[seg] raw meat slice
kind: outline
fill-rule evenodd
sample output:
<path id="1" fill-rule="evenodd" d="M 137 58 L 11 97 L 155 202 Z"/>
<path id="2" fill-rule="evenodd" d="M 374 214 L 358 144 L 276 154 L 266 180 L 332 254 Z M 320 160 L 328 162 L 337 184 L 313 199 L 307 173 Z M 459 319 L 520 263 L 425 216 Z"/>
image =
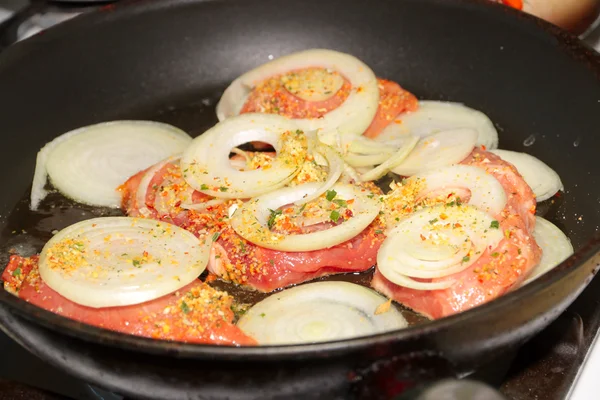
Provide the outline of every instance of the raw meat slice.
<path id="1" fill-rule="evenodd" d="M 122 307 L 92 308 L 77 304 L 65 298 L 50 288 L 41 280 L 37 267 L 37 256 L 26 258 L 13 255 L 2 275 L 5 289 L 27 302 L 68 318 L 99 327 L 134 335 L 159 339 L 199 343 L 238 345 L 256 345 L 256 341 L 244 333 L 233 324 L 234 314 L 231 308 L 233 300 L 227 293 L 217 290 L 202 282 L 197 280 L 176 292 L 145 303 Z"/>
<path id="2" fill-rule="evenodd" d="M 535 241 L 532 234 L 535 222 L 535 199 L 531 190 L 514 167 L 492 154 L 481 149 L 477 149 L 461 163 L 483 168 L 501 183 L 507 195 L 507 204 L 496 218 L 505 236 L 496 249 L 487 250 L 475 263 L 463 271 L 450 277 L 457 282 L 447 289 L 426 291 L 412 289 L 399 286 L 389 281 L 377 270 L 371 283 L 374 289 L 415 311 L 430 318 L 435 319 L 461 312 L 497 298 L 523 281 L 541 258 L 541 250 Z M 440 281 L 449 279 L 445 277 L 431 280 Z"/>

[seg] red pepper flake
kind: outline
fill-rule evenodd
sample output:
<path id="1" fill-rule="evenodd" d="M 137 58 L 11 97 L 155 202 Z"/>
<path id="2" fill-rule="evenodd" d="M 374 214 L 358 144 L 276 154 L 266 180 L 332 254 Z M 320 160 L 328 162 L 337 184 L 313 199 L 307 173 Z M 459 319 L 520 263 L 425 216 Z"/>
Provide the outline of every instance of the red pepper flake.
<path id="1" fill-rule="evenodd" d="M 422 241 L 425 241 L 426 239 L 426 237 L 421 234 L 420 233 L 420 237 Z"/>

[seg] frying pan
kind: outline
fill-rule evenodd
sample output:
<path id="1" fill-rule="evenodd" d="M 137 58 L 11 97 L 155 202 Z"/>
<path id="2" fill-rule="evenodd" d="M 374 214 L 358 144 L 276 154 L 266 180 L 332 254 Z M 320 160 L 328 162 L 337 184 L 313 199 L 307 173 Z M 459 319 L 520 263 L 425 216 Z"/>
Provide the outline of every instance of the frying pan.
<path id="1" fill-rule="evenodd" d="M 422 99 L 459 101 L 485 112 L 497 124 L 502 148 L 527 152 L 549 163 L 561 176 L 567 189 L 561 197 L 540 206 L 538 210 L 569 234 L 577 253 L 542 278 L 497 300 L 452 317 L 377 336 L 319 344 L 274 347 L 236 348 L 164 342 L 124 335 L 77 323 L 37 308 L 0 290 L 0 322 L 2 329 L 34 353 L 84 379 L 125 394 L 148 398 L 307 398 L 345 396 L 385 398 L 418 380 L 444 376 L 463 376 L 489 360 L 516 348 L 555 319 L 591 280 L 600 263 L 599 211 L 600 183 L 596 161 L 600 138 L 595 132 L 600 124 L 600 58 L 575 38 L 542 21 L 484 1 L 452 0 L 316 0 L 294 1 L 262 0 L 183 1 L 126 3 L 69 21 L 6 50 L 0 57 L 0 120 L 2 124 L 0 215 L 3 243 L 16 241 L 5 228 L 17 226 L 27 204 L 23 199 L 29 191 L 37 150 L 54 137 L 76 127 L 114 119 L 152 119 L 172 123 L 196 136 L 216 122 L 213 106 L 231 79 L 272 57 L 316 46 L 348 52 L 365 61 L 380 76 L 395 80 Z"/>

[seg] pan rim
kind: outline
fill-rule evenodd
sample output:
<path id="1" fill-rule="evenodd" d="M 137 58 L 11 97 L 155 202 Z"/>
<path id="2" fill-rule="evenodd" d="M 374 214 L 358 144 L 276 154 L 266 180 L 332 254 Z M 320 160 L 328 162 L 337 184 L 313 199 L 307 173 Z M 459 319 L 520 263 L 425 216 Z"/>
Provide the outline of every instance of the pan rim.
<path id="1" fill-rule="evenodd" d="M 539 291 L 549 287 L 575 273 L 600 251 L 600 234 L 596 234 L 570 257 L 544 277 L 490 302 L 464 312 L 434 321 L 400 330 L 364 337 L 312 344 L 247 347 L 237 347 L 168 341 L 130 335 L 78 322 L 42 309 L 14 296 L 3 290 L 0 296 L 0 307 L 5 307 L 30 321 L 63 334 L 91 342 L 152 354 L 160 354 L 186 358 L 204 358 L 216 356 L 226 359 L 247 361 L 293 357 L 301 358 L 308 355 L 313 358 L 317 355 L 325 357 L 362 349 L 375 344 L 404 341 L 439 331 L 473 318 L 481 314 L 492 313 L 496 310 L 507 308 Z M 186 0 L 176 3 L 164 1 L 134 2 L 116 6 L 107 6 L 104 11 L 83 15 L 15 45 L 3 52 L 0 58 L 0 71 L 34 47 L 72 32 L 116 19 L 129 17 L 138 13 L 173 7 L 183 7 L 204 3 L 232 3 L 239 0 Z M 503 12 L 515 15 L 513 23 L 537 25 L 537 32 L 557 39 L 564 47 L 563 51 L 574 57 L 585 57 L 591 61 L 588 66 L 600 81 L 600 55 L 589 48 L 572 35 L 540 19 L 485 0 L 403 0 L 409 2 L 427 2 L 448 7 L 497 9 L 493 12 Z"/>

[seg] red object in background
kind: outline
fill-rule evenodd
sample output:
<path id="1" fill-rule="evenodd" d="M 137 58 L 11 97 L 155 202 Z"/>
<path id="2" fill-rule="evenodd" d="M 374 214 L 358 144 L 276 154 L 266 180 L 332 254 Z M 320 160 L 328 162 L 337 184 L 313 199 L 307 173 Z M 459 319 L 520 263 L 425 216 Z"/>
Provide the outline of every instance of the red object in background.
<path id="1" fill-rule="evenodd" d="M 502 0 L 502 3 L 505 5 L 521 10 L 523 9 L 523 0 Z"/>

